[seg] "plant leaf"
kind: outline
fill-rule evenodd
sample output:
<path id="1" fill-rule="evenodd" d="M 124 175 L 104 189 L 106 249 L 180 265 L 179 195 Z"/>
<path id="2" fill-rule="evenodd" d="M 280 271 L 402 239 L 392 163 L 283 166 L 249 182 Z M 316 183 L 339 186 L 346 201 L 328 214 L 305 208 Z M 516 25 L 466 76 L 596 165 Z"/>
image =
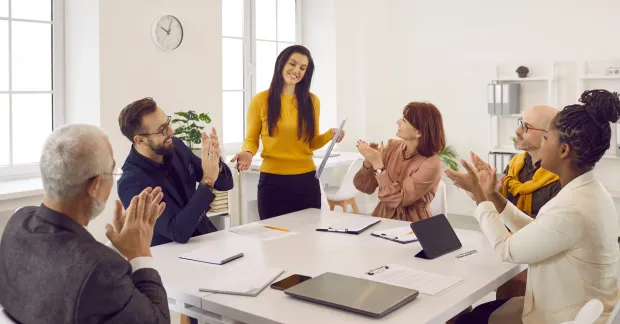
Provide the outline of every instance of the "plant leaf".
<path id="1" fill-rule="evenodd" d="M 207 114 L 209 113 L 202 113 L 199 115 L 199 119 L 204 122 L 207 123 L 211 123 L 211 119 L 209 115 Z"/>

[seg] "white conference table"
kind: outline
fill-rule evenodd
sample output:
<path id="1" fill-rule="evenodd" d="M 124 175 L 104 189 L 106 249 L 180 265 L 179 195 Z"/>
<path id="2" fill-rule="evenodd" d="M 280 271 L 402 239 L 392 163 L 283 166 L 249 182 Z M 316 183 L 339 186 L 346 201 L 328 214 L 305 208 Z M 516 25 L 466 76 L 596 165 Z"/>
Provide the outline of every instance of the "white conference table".
<path id="1" fill-rule="evenodd" d="M 193 238 L 185 245 L 170 243 L 152 248 L 156 268 L 160 273 L 169 298 L 171 309 L 196 318 L 202 323 L 376 323 L 443 323 L 476 302 L 525 269 L 525 266 L 501 262 L 482 233 L 468 230 L 455 230 L 464 247 L 459 250 L 432 260 L 424 260 L 413 256 L 421 250 L 420 243 L 401 244 L 371 236 L 372 231 L 406 225 L 406 222 L 386 219 L 359 235 L 319 232 L 314 230 L 321 225 L 328 225 L 345 217 L 369 217 L 315 209 L 309 209 L 267 220 L 262 223 L 286 228 L 301 234 L 270 241 L 261 241 L 226 230 Z M 199 292 L 197 288 L 214 276 L 241 269 L 251 272 L 252 267 L 269 267 L 285 269 L 280 279 L 293 274 L 316 276 L 326 272 L 331 272 L 360 277 L 367 271 L 391 263 L 438 274 L 463 278 L 463 282 L 435 296 L 421 294 L 413 301 L 379 320 L 361 315 L 293 298 L 268 287 L 256 297 L 250 297 Z M 236 246 L 246 256 L 221 266 L 178 259 L 179 255 L 198 248 L 210 243 L 214 249 L 220 246 Z M 475 249 L 477 253 L 461 258 L 455 258 L 456 254 Z"/>

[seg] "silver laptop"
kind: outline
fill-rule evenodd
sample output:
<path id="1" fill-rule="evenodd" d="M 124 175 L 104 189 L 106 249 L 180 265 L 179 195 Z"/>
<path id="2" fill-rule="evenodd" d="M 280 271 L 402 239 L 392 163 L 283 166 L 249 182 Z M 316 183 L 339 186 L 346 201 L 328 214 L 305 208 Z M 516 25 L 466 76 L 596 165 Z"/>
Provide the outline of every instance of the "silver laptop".
<path id="1" fill-rule="evenodd" d="M 410 289 L 386 284 L 364 279 L 347 276 L 328 272 L 309 280 L 305 281 L 290 288 L 284 291 L 285 294 L 298 298 L 355 312 L 374 317 L 382 317 L 406 304 L 416 298 L 419 294 L 417 290 Z"/>

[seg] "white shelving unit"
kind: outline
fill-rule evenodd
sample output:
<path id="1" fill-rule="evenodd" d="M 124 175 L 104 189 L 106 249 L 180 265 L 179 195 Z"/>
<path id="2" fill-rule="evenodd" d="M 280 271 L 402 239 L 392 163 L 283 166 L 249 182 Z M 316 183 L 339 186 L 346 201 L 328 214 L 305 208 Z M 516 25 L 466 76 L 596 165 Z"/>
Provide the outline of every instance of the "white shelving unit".
<path id="1" fill-rule="evenodd" d="M 519 64 L 501 64 L 496 67 L 496 75 L 490 82 L 509 83 L 518 83 L 522 84 L 521 91 L 521 111 L 528 108 L 531 104 L 547 104 L 553 106 L 557 104 L 557 86 L 556 82 L 557 78 L 556 67 L 556 63 L 545 63 L 523 64 L 530 69 L 531 76 L 524 78 L 519 78 L 514 71 Z M 522 116 L 519 114 L 513 114 L 511 115 L 489 115 L 490 123 L 489 149 L 489 154 L 517 154 L 521 151 L 515 149 L 514 146 L 503 141 L 509 139 L 504 137 L 504 130 L 501 123 L 505 120 L 514 120 L 512 131 L 517 127 L 516 119 Z M 541 87 L 546 86 L 545 98 L 531 102 L 523 99 L 530 87 Z"/>
<path id="2" fill-rule="evenodd" d="M 620 75 L 605 75 L 604 72 L 609 67 L 620 67 L 620 59 L 614 60 L 597 60 L 583 61 L 578 64 L 578 71 L 579 75 L 577 85 L 577 89 L 576 98 L 579 98 L 584 91 L 591 89 L 605 89 L 611 91 L 620 91 Z M 616 123 L 614 128 L 612 124 L 612 136 L 609 150 L 607 151 L 603 157 L 605 159 L 620 159 L 617 155 L 616 150 L 620 151 L 618 147 L 620 144 L 620 124 Z"/>

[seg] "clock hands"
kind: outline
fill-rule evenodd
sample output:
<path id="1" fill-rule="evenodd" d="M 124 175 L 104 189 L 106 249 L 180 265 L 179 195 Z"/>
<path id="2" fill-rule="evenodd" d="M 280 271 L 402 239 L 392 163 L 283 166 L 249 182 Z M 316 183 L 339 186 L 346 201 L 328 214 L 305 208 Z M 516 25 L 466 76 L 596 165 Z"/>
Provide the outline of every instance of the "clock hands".
<path id="1" fill-rule="evenodd" d="M 167 31 L 168 35 L 170 34 L 172 22 L 173 22 L 173 19 L 170 19 L 170 22 L 169 27 Z"/>
<path id="2" fill-rule="evenodd" d="M 170 35 L 170 31 L 165 29 L 166 28 L 164 28 L 160 26 L 161 29 L 165 31 L 167 35 Z"/>

